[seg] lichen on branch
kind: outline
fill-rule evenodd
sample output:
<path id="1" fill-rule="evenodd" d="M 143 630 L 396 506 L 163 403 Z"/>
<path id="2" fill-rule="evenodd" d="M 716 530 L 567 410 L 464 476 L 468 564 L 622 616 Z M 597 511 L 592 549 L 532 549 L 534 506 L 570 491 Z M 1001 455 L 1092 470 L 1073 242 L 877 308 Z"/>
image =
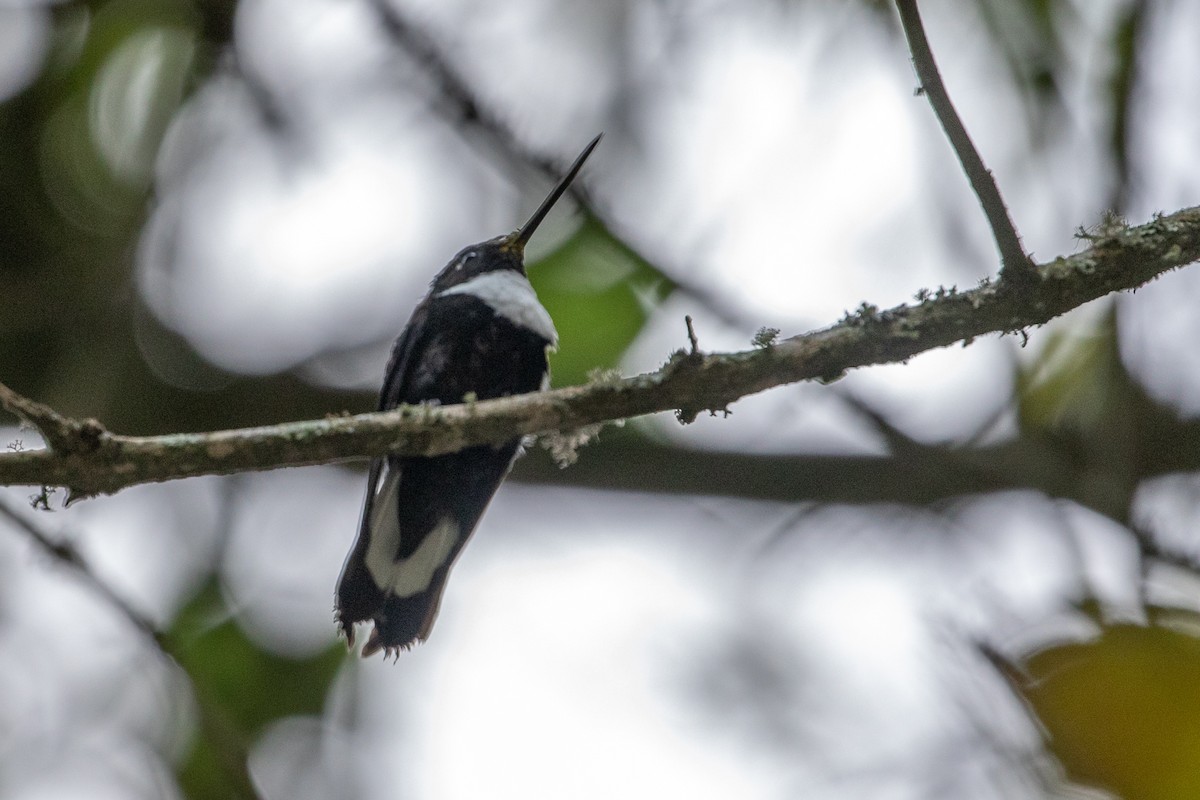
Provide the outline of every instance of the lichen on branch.
<path id="1" fill-rule="evenodd" d="M 803 380 L 830 380 L 855 367 L 904 361 L 922 352 L 991 333 L 1007 334 L 1039 325 L 1089 301 L 1143 284 L 1163 273 L 1200 259 L 1200 207 L 1157 216 L 1145 225 L 1108 230 L 1090 240 L 1088 250 L 1037 266 L 1036 279 L 1020 286 L 986 283 L 974 289 L 921 291 L 917 302 L 882 310 L 868 304 L 828 328 L 773 342 L 772 346 L 727 353 L 679 352 L 657 371 L 622 379 L 608 379 L 551 391 L 443 407 L 418 406 L 360 415 L 331 415 L 323 419 L 236 430 L 132 438 L 113 433 L 91 420 L 69 420 L 1 385 L 5 408 L 54 433 L 50 449 L 0 453 L 0 485 L 65 486 L 76 496 L 115 492 L 132 485 L 190 477 L 334 462 L 386 454 L 435 455 L 530 434 L 572 430 L 664 411 L 721 411 L 744 396 Z"/>

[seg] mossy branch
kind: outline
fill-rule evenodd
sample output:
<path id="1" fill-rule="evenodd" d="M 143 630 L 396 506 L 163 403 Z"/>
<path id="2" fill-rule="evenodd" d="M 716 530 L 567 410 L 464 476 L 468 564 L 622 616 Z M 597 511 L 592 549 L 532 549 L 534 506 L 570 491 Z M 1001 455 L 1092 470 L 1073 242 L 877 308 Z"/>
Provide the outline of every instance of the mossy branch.
<path id="1" fill-rule="evenodd" d="M 917 302 L 881 311 L 868 304 L 826 329 L 731 353 L 676 352 L 660 370 L 638 376 L 501 399 L 442 407 L 405 407 L 391 411 L 217 432 L 143 437 L 118 436 L 91 422 L 68 421 L 6 389 L 0 391 L 11 411 L 36 409 L 39 423 L 60 419 L 50 449 L 0 454 L 0 485 L 68 486 L 73 496 L 115 492 L 128 486 L 208 474 L 221 474 L 341 461 L 384 454 L 437 455 L 472 445 L 505 441 L 515 436 L 566 430 L 669 410 L 681 412 L 684 419 L 704 410 L 721 411 L 742 397 L 781 385 L 812 379 L 831 380 L 856 367 L 904 361 L 922 352 L 992 333 L 1013 333 L 1043 323 L 1085 303 L 1118 291 L 1133 289 L 1170 270 L 1200 259 L 1200 208 L 1190 208 L 1127 229 L 1108 225 L 1103 233 L 1089 238 L 1088 250 L 1037 266 L 1036 279 L 1016 290 L 986 283 L 972 290 L 921 290 Z"/>

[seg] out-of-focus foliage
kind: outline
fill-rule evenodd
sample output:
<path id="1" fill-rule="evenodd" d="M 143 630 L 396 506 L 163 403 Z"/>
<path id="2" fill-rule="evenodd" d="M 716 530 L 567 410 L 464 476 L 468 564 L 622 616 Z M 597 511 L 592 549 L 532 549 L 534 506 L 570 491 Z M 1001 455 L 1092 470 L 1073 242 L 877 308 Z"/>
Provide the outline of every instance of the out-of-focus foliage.
<path id="1" fill-rule="evenodd" d="M 618 367 L 621 356 L 640 331 L 650 311 L 662 301 L 673 288 L 668 278 L 640 258 L 593 219 L 588 218 L 575 234 L 552 254 L 529 266 L 530 277 L 541 301 L 556 322 L 561 346 L 551 357 L 552 379 L 555 386 L 583 383 L 592 370 Z"/>
<path id="2" fill-rule="evenodd" d="M 286 187 L 292 178 L 316 174 L 333 152 L 347 158 L 356 148 L 330 146 L 345 130 L 321 137 L 314 129 L 333 118 L 356 118 L 377 139 L 394 139 L 421 125 L 424 140 L 459 136 L 469 144 L 484 139 L 475 172 L 463 172 L 455 178 L 471 188 L 456 195 L 461 217 L 444 228 L 455 231 L 493 225 L 499 217 L 496 187 L 480 177 L 480 165 L 495 153 L 492 140 L 482 137 L 470 109 L 455 109 L 423 71 L 419 60 L 400 54 L 401 44 L 376 32 L 360 49 L 374 79 L 365 87 L 354 83 L 355 58 L 311 62 L 305 57 L 326 44 L 320 33 L 338 34 L 372 19 L 367 3 L 342 2 L 322 17 L 292 19 L 284 1 L 273 5 L 227 0 L 91 0 L 80 2 L 14 4 L 1 10 L 0 27 L 22 15 L 43 48 L 38 65 L 7 66 L 0 76 L 20 76 L 0 88 L 0 252 L 0 380 L 75 416 L 95 416 L 117 431 L 132 433 L 183 431 L 272 422 L 369 408 L 388 343 L 438 262 L 387 266 L 413 270 L 412 295 L 388 299 L 396 313 L 370 324 L 387 331 L 369 352 L 342 352 L 335 343 L 293 372 L 254 378 L 227 373 L 205 362 L 188 340 L 147 308 L 133 279 L 150 206 L 177 203 L 187 212 L 201 214 L 221 197 L 166 195 L 154 182 L 162 139 L 177 125 L 197 132 L 198 150 L 208 141 L 236 142 L 237 124 L 197 113 L 192 103 L 199 94 L 219 87 L 217 110 L 261 132 L 271 158 L 254 165 Z M 1096 559 L 1131 582 L 1141 581 L 1140 563 L 1168 558 L 1177 569 L 1195 570 L 1188 558 L 1161 552 L 1157 535 L 1192 541 L 1196 537 L 1185 510 L 1197 504 L 1182 491 L 1166 509 L 1185 521 L 1170 528 L 1162 507 L 1139 514 L 1139 492 L 1151 481 L 1200 473 L 1200 427 L 1189 413 L 1150 396 L 1137 367 L 1150 371 L 1170 348 L 1148 347 L 1147 364 L 1131 364 L 1124 344 L 1146 324 L 1115 307 L 1096 313 L 1095 308 L 1039 335 L 1030 350 L 1013 349 L 1012 370 L 1014 395 L 994 398 L 994 425 L 967 443 L 936 435 L 906 440 L 894 430 L 871 430 L 894 447 L 890 450 L 828 454 L 824 449 L 780 453 L 773 433 L 814 410 L 826 414 L 820 424 L 870 427 L 871 421 L 838 404 L 837 384 L 821 395 L 822 406 L 808 396 L 784 394 L 779 406 L 740 404 L 730 426 L 754 414 L 775 414 L 736 446 L 732 436 L 715 446 L 696 433 L 708 420 L 686 429 L 700 444 L 636 424 L 582 452 L 583 467 L 546 477 L 548 469 L 528 466 L 543 455 L 534 450 L 514 475 L 531 485 L 558 482 L 594 489 L 571 510 L 580 529 L 610 507 L 608 488 L 648 491 L 647 480 L 668 499 L 682 493 L 681 509 L 700 507 L 714 529 L 770 501 L 785 507 L 776 515 L 761 513 L 763 528 L 779 528 L 767 550 L 784 540 L 802 518 L 824 503 L 868 504 L 884 497 L 891 503 L 921 506 L 920 514 L 937 515 L 962 491 L 999 493 L 1017 489 L 1100 518 L 1123 535 L 1121 559 L 1108 552 Z M 1149 54 L 1175 31 L 1153 25 L 1188 4 L 1146 1 L 1107 4 L 1042 0 L 979 0 L 970 4 L 922 3 L 927 22 L 953 34 L 978 36 L 992 60 L 941 59 L 952 94 L 968 103 L 995 103 L 1017 111 L 1004 121 L 1001 135 L 989 129 L 984 139 L 1009 138 L 1030 150 L 997 172 L 1003 190 L 1035 174 L 1038 189 L 1014 192 L 1016 218 L 1036 221 L 1064 205 L 1052 182 L 1077 180 L 1075 165 L 1052 169 L 1052 159 L 1072 150 L 1079 129 L 1094 131 L 1101 144 L 1084 206 L 1092 219 L 1071 219 L 1071 225 L 1092 222 L 1111 206 L 1121 213 L 1136 203 L 1164 206 L 1178 198 L 1138 195 L 1150 181 L 1138 166 L 1147 162 L 1151 132 L 1139 128 L 1154 107 L 1144 76 Z M 898 73 L 907 71 L 889 1 L 824 4 L 838 11 L 818 19 L 821 3 L 780 3 L 566 3 L 544 4 L 545 24 L 533 32 L 521 27 L 479 31 L 470 24 L 486 4 L 448 4 L 411 14 L 416 23 L 427 25 L 454 64 L 461 59 L 468 84 L 491 69 L 491 58 L 531 52 L 535 62 L 525 76 L 500 81 L 530 89 L 530 107 L 553 107 L 554 92 L 539 94 L 529 75 L 551 72 L 564 53 L 580 53 L 579 41 L 556 37 L 568 28 L 583 31 L 594 56 L 570 90 L 573 104 L 601 107 L 608 126 L 604 153 L 634 159 L 650 154 L 677 169 L 690 162 L 660 138 L 679 134 L 659 123 L 674 114 L 692 142 L 703 120 L 733 123 L 726 108 L 692 109 L 680 101 L 697 89 L 698 77 L 677 67 L 710 46 L 718 59 L 749 35 L 762 37 L 750 51 L 768 53 L 773 35 L 785 41 L 803 19 L 809 29 L 830 31 L 820 45 L 833 51 L 842 48 L 862 26 L 873 26 L 873 46 L 887 49 Z M 1029 682 L 1016 684 L 1048 734 L 1048 747 L 1071 779 L 1139 800 L 1170 800 L 1200 796 L 1200 693 L 1195 688 L 1200 658 L 1195 614 L 1152 610 L 1153 626 L 1103 625 L 1092 639 L 1047 647 L 1026 659 Z M 621 367 L 646 337 L 656 358 L 685 343 L 682 316 L 671 304 L 687 293 L 685 284 L 699 273 L 689 259 L 709 252 L 707 238 L 672 250 L 680 231 L 699 230 L 719 241 L 719 223 L 736 219 L 741 208 L 732 201 L 718 219 L 692 220 L 685 201 L 655 187 L 649 205 L 662 204 L 672 224 L 611 226 L 612 220 L 587 217 L 565 243 L 530 267 L 530 276 L 561 334 L 561 348 L 552 361 L 555 385 L 582 383 L 593 369 Z M 705 651 L 679 656 L 684 637 L 654 639 L 654 644 L 675 659 L 710 658 L 717 667 L 697 671 L 714 677 L 706 685 L 735 687 L 734 691 L 703 690 L 722 702 L 760 695 L 767 698 L 744 713 L 754 718 L 753 730 L 791 731 L 781 759 L 790 766 L 799 761 L 796 730 L 803 731 L 805 745 L 823 745 L 846 756 L 829 768 L 834 774 L 871 776 L 888 770 L 920 772 L 933 793 L 954 794 L 938 784 L 938 768 L 956 760 L 953 754 L 934 765 L 907 763 L 902 750 L 886 750 L 880 758 L 885 767 L 855 761 L 877 738 L 874 731 L 855 728 L 843 718 L 821 729 L 813 713 L 843 702 L 851 707 L 860 697 L 819 697 L 809 682 L 821 678 L 821 646 L 850 648 L 855 636 L 880 635 L 873 627 L 889 597 L 840 597 L 836 608 L 818 609 L 830 614 L 861 602 L 872 612 L 837 630 L 825 630 L 828 641 L 810 637 L 790 643 L 786 624 L 763 622 L 770 609 L 713 599 L 721 592 L 753 594 L 754 580 L 743 580 L 744 552 L 728 549 L 751 534 L 729 525 L 708 541 L 697 525 L 673 558 L 679 571 L 666 577 L 654 573 L 646 583 L 681 581 L 687 567 L 708 557 L 702 594 L 717 605 L 735 608 L 725 623 L 744 634 L 729 637 L 703 617 Z M 165 625 L 175 654 L 195 685 L 202 721 L 176 766 L 180 790 L 194 798 L 230 796 L 230 754 L 253 748 L 264 728 L 286 717 L 320 715 L 327 708 L 335 674 L 348 662 L 343 647 L 334 644 L 310 658 L 293 661 L 265 650 L 242 630 L 235 609 L 226 608 L 214 576 L 206 589 Z M 777 225 L 788 234 L 787 247 L 759 252 L 757 258 L 780 270 L 780 294 L 830 291 L 832 282 L 821 263 L 811 263 L 804 238 L 791 235 L 792 211 L 781 204 Z M 706 201 L 720 196 L 710 177 L 754 175 L 756 153 L 736 140 L 701 170 Z M 546 117 L 527 118 L 528 108 L 512 111 L 485 93 L 480 102 L 497 104 L 495 118 L 513 121 L 516 140 L 533 142 L 529 151 L 549 152 Z M 895 276 L 936 253 L 937 247 L 913 248 L 891 243 L 879 251 L 891 260 L 864 266 Z M 829 70 L 810 90 L 815 99 L 811 112 L 827 111 L 833 102 L 870 102 L 843 96 L 838 70 Z M 964 220 L 975 208 L 958 217 L 948 212 L 940 227 L 955 254 L 976 252 L 965 246 Z M 669 254 L 661 265 L 648 263 L 609 231 L 627 228 L 636 232 L 648 252 Z M 819 768 L 805 764 L 807 784 L 785 796 L 828 796 L 837 782 L 813 778 Z M 965 551 L 980 544 L 953 541 L 941 555 L 940 574 L 956 574 Z M 730 339 L 745 347 L 756 329 L 777 325 L 789 336 L 794 323 L 757 317 Z M 1017 561 L 1012 582 L 1041 587 L 1040 560 Z M 636 204 L 629 175 L 609 196 L 617 207 Z M 798 195 L 809 190 L 780 165 L 779 174 L 768 176 Z M 570 654 L 554 652 L 554 657 L 595 683 L 591 661 L 580 667 Z M 505 642 L 493 645 L 470 669 L 485 674 Z M 947 180 L 936 189 L 957 198 L 961 176 L 946 167 Z M 398 665 L 394 684 L 423 680 L 418 668 Z M 16 775 L 24 769 L 0 748 L 0 776 Z M 973 280 L 992 267 L 974 264 L 944 281 Z M 797 686 L 763 694 L 761 674 L 781 683 L 795 677 Z M 572 710 L 556 721 L 593 728 L 592 717 Z M 41 563 L 23 556 L 3 566 L 19 571 L 40 570 Z M 1169 93 L 1186 97 L 1183 72 L 1169 75 Z M 619 583 L 605 584 L 605 603 L 617 596 L 635 605 Z M 769 134 L 813 148 L 825 146 L 784 131 Z M 30 598 L 18 597 L 4 614 L 27 614 Z M 1181 376 L 1158 364 L 1169 386 L 1188 386 Z M 704 328 L 705 347 L 718 345 L 715 324 Z M 767 16 L 774 24 L 759 29 L 741 17 Z M 447 156 L 436 168 L 449 174 L 462 166 Z M 752 84 L 738 89 L 746 97 L 773 87 Z M 866 672 L 889 671 L 893 664 L 858 664 Z M 699 727 L 720 728 L 731 712 L 725 705 L 714 723 Z M 599 174 L 620 174 L 619 166 L 591 164 Z M 944 141 L 929 141 L 918 149 L 943 153 Z M 656 339 L 656 324 L 671 326 L 671 339 Z M 306 83 L 325 88 L 316 100 L 304 93 Z M 644 537 L 655 540 L 666 525 L 647 526 Z M 761 736 L 749 764 L 766 758 Z M 879 512 L 880 527 L 905 515 Z M 1169 342 L 1184 350 L 1195 348 L 1187 336 Z M 868 796 L 856 783 L 839 796 Z M 719 497 L 748 501 L 737 507 L 716 504 Z M 577 537 L 574 529 L 554 544 L 565 548 Z M 771 101 L 781 114 L 796 97 Z M 596 81 L 597 64 L 608 66 L 613 74 Z M 992 527 L 1003 529 L 1010 515 L 997 513 Z M 924 577 L 922 587 L 934 592 L 940 580 Z M 538 502 L 529 502 L 530 519 L 544 511 Z M 23 642 L 11 647 L 19 655 L 35 649 Z M 1028 622 L 1017 609 L 1010 612 L 1017 626 Z M 1064 540 L 1075 536 L 1070 524 L 1062 522 Z M 596 85 L 613 93 L 595 101 Z M 861 559 L 852 554 L 843 566 L 853 569 Z M 625 765 L 605 762 L 604 769 L 616 773 Z M 596 621 L 589 617 L 575 622 L 581 630 Z M 1186 168 L 1174 169 L 1186 189 Z M 908 243 L 900 230 L 892 230 L 896 242 Z M 537 611 L 556 603 L 539 598 Z M 267 503 L 287 503 L 289 498 L 269 497 Z M 20 729 L 37 729 L 33 722 L 22 720 Z M 64 737 L 73 736 L 73 726 L 63 724 Z M 669 321 L 655 316 L 664 304 Z M 787 282 L 802 274 L 802 288 Z M 447 254 L 462 241 L 445 242 Z M 575 750 L 561 760 L 583 759 Z M 505 576 L 518 584 L 528 575 Z M 737 275 L 737 262 L 722 267 Z M 878 674 L 862 685 L 878 686 Z M 790 566 L 799 575 L 807 562 Z M 521 169 L 519 156 L 506 164 Z M 574 105 L 561 118 L 574 119 Z M 1140 590 L 1128 603 L 1141 604 Z M 273 331 L 260 332 L 269 345 Z M 945 39 L 933 38 L 938 53 Z M 1084 58 L 1076 51 L 1095 46 Z M 772 646 L 748 646 L 761 639 Z M 57 742 L 44 749 L 57 754 Z M 624 138 L 633 146 L 616 147 Z"/>
<path id="3" fill-rule="evenodd" d="M 1019 689 L 1045 727 L 1048 743 L 1072 780 L 1116 792 L 1121 797 L 1142 800 L 1191 800 L 1200 787 L 1200 685 L 1195 678 L 1200 671 L 1200 615 L 1182 610 L 1150 609 L 1154 623 L 1148 626 L 1128 624 L 1103 625 L 1090 640 L 1057 644 L 1034 653 L 1025 660 L 1027 675 L 1019 679 Z"/>
<path id="4" fill-rule="evenodd" d="M 227 738 L 245 748 L 272 722 L 288 716 L 321 714 L 332 679 L 346 658 L 345 649 L 340 643 L 309 659 L 295 660 L 268 653 L 249 640 L 234 619 L 216 584 L 209 584 L 177 615 L 170 633 L 174 654 L 195 685 L 202 733 L 196 734 L 190 754 L 180 766 L 180 782 L 189 797 L 219 797 L 227 793 L 229 751 L 216 751 L 212 740 Z"/>

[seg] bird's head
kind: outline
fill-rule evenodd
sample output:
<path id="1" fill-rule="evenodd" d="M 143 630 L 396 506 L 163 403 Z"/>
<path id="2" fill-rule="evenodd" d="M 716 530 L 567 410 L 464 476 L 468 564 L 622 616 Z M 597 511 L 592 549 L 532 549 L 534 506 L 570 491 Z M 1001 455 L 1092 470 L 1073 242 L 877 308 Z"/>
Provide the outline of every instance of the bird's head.
<path id="1" fill-rule="evenodd" d="M 457 254 L 437 275 L 432 283 L 432 292 L 440 292 L 489 272 L 506 269 L 525 275 L 524 253 L 525 247 L 535 231 L 570 185 L 601 138 L 599 134 L 585 148 L 576 159 L 566 174 L 546 197 L 526 223 L 512 233 L 466 247 Z"/>

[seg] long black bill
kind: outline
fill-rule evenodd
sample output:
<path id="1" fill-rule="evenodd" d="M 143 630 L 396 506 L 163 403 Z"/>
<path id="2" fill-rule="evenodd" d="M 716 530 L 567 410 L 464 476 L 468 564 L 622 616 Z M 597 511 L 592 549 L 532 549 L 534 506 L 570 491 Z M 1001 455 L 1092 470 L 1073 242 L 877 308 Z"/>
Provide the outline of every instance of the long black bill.
<path id="1" fill-rule="evenodd" d="M 514 235 L 510 245 L 516 248 L 520 253 L 537 228 L 570 185 L 581 169 L 584 163 L 599 142 L 603 134 L 599 134 L 588 144 L 576 159 L 566 174 L 555 187 L 529 219 Z"/>

